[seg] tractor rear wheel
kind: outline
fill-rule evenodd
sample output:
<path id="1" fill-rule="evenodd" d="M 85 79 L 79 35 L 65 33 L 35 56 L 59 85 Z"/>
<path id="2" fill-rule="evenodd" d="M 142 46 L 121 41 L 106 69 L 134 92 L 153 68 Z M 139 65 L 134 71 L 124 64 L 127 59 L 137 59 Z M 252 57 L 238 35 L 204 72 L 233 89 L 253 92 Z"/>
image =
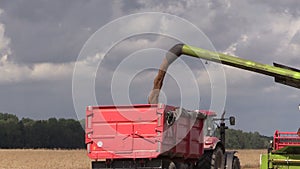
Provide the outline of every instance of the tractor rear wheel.
<path id="1" fill-rule="evenodd" d="M 198 162 L 196 168 L 199 169 L 223 169 L 224 165 L 224 156 L 223 151 L 220 147 L 216 147 L 216 149 L 212 151 L 208 151 L 204 153 Z"/>

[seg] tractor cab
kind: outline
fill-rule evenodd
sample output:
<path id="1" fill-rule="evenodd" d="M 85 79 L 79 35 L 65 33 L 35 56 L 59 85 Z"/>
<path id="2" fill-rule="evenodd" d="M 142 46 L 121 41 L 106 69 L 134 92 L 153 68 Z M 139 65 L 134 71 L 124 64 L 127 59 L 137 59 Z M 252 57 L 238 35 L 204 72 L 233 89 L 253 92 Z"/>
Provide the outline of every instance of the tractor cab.
<path id="1" fill-rule="evenodd" d="M 215 112 L 204 110 L 199 110 L 199 112 L 203 113 L 206 117 L 203 128 L 204 140 L 204 149 L 207 150 L 212 150 L 216 148 L 216 146 L 218 146 L 222 147 L 223 150 L 225 150 L 225 130 L 229 128 L 225 124 L 225 120 L 229 120 L 230 124 L 231 125 L 235 125 L 235 118 L 233 117 L 225 118 L 225 111 L 222 115 L 221 118 L 217 118 L 217 114 Z M 219 121 L 219 123 L 216 122 Z"/>

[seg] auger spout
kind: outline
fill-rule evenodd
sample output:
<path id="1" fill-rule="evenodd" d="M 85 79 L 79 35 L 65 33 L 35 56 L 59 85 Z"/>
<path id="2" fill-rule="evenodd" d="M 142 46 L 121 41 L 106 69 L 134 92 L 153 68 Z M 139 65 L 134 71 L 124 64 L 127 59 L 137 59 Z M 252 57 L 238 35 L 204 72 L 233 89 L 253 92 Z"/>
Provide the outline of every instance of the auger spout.
<path id="1" fill-rule="evenodd" d="M 189 56 L 202 59 L 242 69 L 273 77 L 275 78 L 275 82 L 300 89 L 300 70 L 276 63 L 274 63 L 274 66 L 260 63 L 245 59 L 240 58 L 226 54 L 207 50 L 191 46 L 184 44 L 177 44 L 170 49 L 167 53 L 161 65 L 158 73 L 154 80 L 154 84 L 153 89 L 150 94 L 148 100 L 148 104 L 157 104 L 158 102 L 159 93 L 163 84 L 164 77 L 167 70 L 170 64 L 179 57 L 183 54 Z"/>

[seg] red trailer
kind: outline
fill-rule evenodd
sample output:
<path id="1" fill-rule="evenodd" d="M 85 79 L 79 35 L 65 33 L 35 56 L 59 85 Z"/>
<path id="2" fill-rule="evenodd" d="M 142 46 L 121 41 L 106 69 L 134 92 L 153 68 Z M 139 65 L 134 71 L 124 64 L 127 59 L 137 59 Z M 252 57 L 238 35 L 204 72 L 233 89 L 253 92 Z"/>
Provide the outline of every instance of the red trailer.
<path id="1" fill-rule="evenodd" d="M 101 168 L 167 168 L 171 169 L 191 166 L 195 164 L 203 154 L 204 150 L 204 144 L 203 125 L 206 115 L 198 111 L 189 111 L 182 108 L 160 104 L 142 104 L 144 105 L 118 106 L 88 106 L 86 112 L 86 140 L 88 155 L 92 161 L 92 169 Z"/>

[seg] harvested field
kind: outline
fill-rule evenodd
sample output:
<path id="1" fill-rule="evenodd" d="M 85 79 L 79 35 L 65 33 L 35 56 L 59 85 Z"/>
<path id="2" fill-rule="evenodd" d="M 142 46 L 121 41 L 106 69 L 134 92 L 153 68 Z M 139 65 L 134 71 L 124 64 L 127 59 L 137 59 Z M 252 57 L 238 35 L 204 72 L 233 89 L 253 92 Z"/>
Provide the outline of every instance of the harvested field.
<path id="1" fill-rule="evenodd" d="M 12 150 L 2 149 L 0 152 L 0 169 L 59 169 L 90 169 L 90 162 L 87 156 L 85 150 L 46 150 L 42 149 L 34 150 L 30 149 L 22 150 L 17 149 Z M 239 156 L 241 163 L 243 169 L 259 169 L 259 155 L 262 153 L 266 153 L 266 150 L 239 150 L 238 156 Z"/>
<path id="2" fill-rule="evenodd" d="M 243 169 L 259 169 L 260 163 L 260 154 L 264 154 L 267 153 L 267 150 L 261 149 L 263 150 L 238 150 L 238 154 L 237 154 L 240 160 L 241 165 Z"/>
<path id="3" fill-rule="evenodd" d="M 46 150 L 42 149 L 34 150 L 29 149 L 23 150 L 16 149 L 18 150 L 0 150 L 0 158 L 1 160 L 0 165 L 0 169 L 89 169 L 90 166 L 88 157 L 86 155 L 86 150 Z"/>

